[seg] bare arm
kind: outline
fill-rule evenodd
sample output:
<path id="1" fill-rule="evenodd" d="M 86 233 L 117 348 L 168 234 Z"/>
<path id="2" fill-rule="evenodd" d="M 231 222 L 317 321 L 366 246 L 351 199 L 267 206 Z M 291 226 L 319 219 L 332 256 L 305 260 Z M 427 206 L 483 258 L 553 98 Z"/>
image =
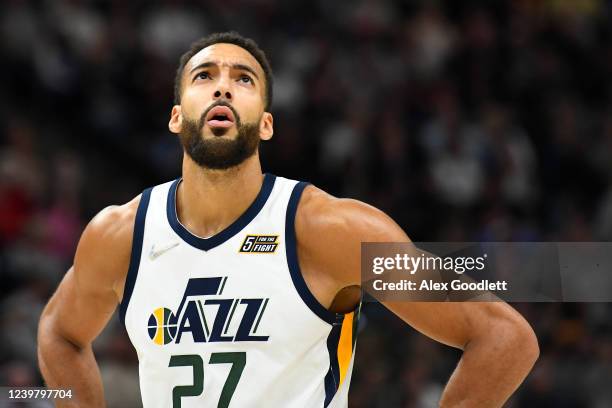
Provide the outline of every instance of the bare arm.
<path id="1" fill-rule="evenodd" d="M 539 354 L 537 341 L 531 328 L 518 312 L 504 302 L 425 303 L 413 302 L 389 302 L 384 305 L 416 329 L 435 340 L 463 350 L 463 354 L 445 389 L 439 405 L 443 407 L 500 407 L 520 385 L 533 366 Z"/>
<path id="2" fill-rule="evenodd" d="M 407 323 L 422 333 L 437 341 L 463 350 L 463 355 L 446 387 L 440 402 L 440 406 L 465 407 L 500 407 L 522 382 L 534 364 L 539 354 L 537 340 L 530 326 L 520 314 L 504 302 L 443 303 L 439 302 L 383 302 L 385 306 Z M 313 187 L 307 187 L 300 203 L 296 223 L 301 264 L 303 273 L 317 276 L 316 282 L 323 282 L 322 299 L 324 304 L 331 304 L 331 300 L 342 288 L 360 284 L 360 258 L 361 242 L 410 242 L 408 237 L 395 222 L 379 210 L 358 201 L 335 198 Z"/>
<path id="3" fill-rule="evenodd" d="M 138 204 L 137 199 L 123 206 L 107 208 L 97 215 L 86 228 L 80 240 L 75 257 L 74 264 L 67 273 L 42 313 L 38 330 L 38 355 L 41 372 L 48 386 L 52 388 L 72 389 L 72 399 L 57 402 L 59 407 L 105 407 L 103 388 L 99 370 L 92 349 L 91 344 L 108 322 L 122 296 L 123 286 L 129 262 L 135 211 Z"/>

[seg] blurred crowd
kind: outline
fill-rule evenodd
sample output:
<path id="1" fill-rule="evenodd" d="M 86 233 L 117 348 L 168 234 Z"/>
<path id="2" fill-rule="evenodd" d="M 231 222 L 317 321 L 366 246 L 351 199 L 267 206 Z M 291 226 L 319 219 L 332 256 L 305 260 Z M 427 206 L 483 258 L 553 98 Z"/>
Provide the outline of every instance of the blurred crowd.
<path id="1" fill-rule="evenodd" d="M 0 342 L 0 385 L 42 385 L 36 362 L 36 325 L 42 308 L 71 263 L 78 238 L 86 222 L 103 207 L 128 201 L 146 187 L 178 177 L 182 152 L 176 137 L 167 130 L 177 59 L 192 41 L 213 31 L 235 30 L 256 40 L 269 56 L 275 73 L 274 104 L 275 138 L 261 146 L 263 169 L 283 176 L 308 180 L 334 194 L 364 200 L 388 212 L 415 241 L 607 241 L 612 239 L 612 4 L 611 0 L 395 1 L 156 0 L 5 0 L 0 6 Z M 508 404 L 512 407 L 612 407 L 612 306 L 608 304 L 515 304 L 534 327 L 543 353 L 535 369 Z M 365 305 L 350 399 L 350 407 L 433 407 L 461 353 L 419 335 L 377 304 Z M 116 317 L 95 344 L 110 407 L 140 406 L 135 353 Z"/>

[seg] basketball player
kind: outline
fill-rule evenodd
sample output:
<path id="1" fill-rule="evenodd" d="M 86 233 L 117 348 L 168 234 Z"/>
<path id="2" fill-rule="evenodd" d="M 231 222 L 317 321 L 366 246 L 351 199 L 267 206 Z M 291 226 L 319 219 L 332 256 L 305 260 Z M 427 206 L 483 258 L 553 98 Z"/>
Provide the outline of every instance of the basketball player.
<path id="1" fill-rule="evenodd" d="M 334 197 L 311 185 L 262 173 L 258 153 L 259 140 L 269 140 L 273 134 L 271 69 L 264 54 L 253 41 L 234 33 L 221 33 L 199 40 L 181 59 L 175 86 L 175 100 L 168 129 L 178 135 L 184 151 L 182 178 L 148 189 L 127 204 L 105 208 L 87 226 L 79 242 L 73 264 L 43 312 L 38 334 L 40 367 L 48 387 L 73 389 L 73 400 L 60 402 L 63 406 L 100 407 L 105 405 L 99 370 L 91 346 L 119 304 L 120 315 L 138 355 L 142 402 L 147 407 L 346 407 L 360 301 L 360 242 L 408 242 L 408 237 L 394 221 L 380 211 L 362 202 Z M 444 390 L 441 406 L 481 407 L 501 406 L 529 372 L 539 352 L 535 335 L 526 321 L 506 303 L 435 303 L 397 302 L 384 305 L 420 332 L 440 342 L 462 349 L 464 354 Z"/>

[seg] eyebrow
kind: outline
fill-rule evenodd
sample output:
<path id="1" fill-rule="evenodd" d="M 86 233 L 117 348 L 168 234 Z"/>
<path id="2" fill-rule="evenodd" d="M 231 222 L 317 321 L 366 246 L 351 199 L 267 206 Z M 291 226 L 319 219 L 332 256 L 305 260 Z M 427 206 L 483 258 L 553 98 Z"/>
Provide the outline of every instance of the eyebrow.
<path id="1" fill-rule="evenodd" d="M 230 66 L 232 69 L 241 70 L 251 73 L 255 78 L 259 80 L 259 78 L 257 74 L 254 69 L 247 65 L 237 63 Z M 190 74 L 194 72 L 199 69 L 208 68 L 216 66 L 218 66 L 218 64 L 214 62 L 204 62 L 198 65 L 190 70 Z"/>

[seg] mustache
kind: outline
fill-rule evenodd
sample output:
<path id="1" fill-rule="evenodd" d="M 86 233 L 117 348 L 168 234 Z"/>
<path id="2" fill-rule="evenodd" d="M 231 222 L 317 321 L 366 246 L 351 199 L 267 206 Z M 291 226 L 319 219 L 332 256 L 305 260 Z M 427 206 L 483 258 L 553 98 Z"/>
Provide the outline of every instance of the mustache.
<path id="1" fill-rule="evenodd" d="M 224 99 L 219 99 L 211 104 L 202 114 L 198 123 L 199 131 L 203 128 L 208 114 L 212 109 L 218 106 L 224 106 L 229 108 L 232 112 L 234 116 L 235 122 L 237 127 L 240 127 L 241 122 L 240 117 L 238 113 L 228 101 Z"/>

